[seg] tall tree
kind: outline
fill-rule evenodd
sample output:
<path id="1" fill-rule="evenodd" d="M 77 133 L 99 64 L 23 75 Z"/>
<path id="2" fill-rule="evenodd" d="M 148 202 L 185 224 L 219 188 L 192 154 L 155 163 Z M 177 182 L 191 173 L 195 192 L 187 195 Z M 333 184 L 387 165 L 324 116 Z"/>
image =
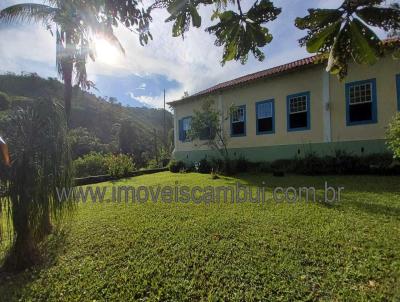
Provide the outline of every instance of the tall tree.
<path id="1" fill-rule="evenodd" d="M 200 110 L 195 110 L 191 122 L 191 129 L 189 133 L 189 139 L 195 141 L 195 145 L 205 145 L 215 152 L 224 160 L 228 162 L 229 158 L 227 145 L 228 141 L 228 136 L 224 128 L 223 124 L 230 116 L 233 108 L 229 108 L 227 113 L 222 112 L 216 108 L 215 103 L 213 99 L 206 99 L 202 104 Z"/>
<path id="2" fill-rule="evenodd" d="M 320 54 L 328 59 L 327 71 L 338 75 L 341 79 L 347 75 L 348 63 L 351 57 L 356 63 L 373 65 L 383 53 L 383 43 L 371 27 L 377 27 L 382 29 L 386 32 L 400 30 L 400 11 L 397 6 L 387 7 L 383 6 L 385 0 L 344 0 L 343 4 L 337 9 L 309 9 L 309 15 L 303 18 L 297 18 L 295 23 L 297 27 L 303 30 L 308 30 L 307 36 L 300 40 L 300 44 L 307 47 L 308 52 Z"/>
<path id="3" fill-rule="evenodd" d="M 0 240 L 11 234 L 12 245 L 5 262 L 5 268 L 12 270 L 17 270 L 26 268 L 37 262 L 39 256 L 38 243 L 49 233 L 50 219 L 56 221 L 66 213 L 66 209 L 72 209 L 71 200 L 59 200 L 56 189 L 64 188 L 68 190 L 71 184 L 71 162 L 68 149 L 66 120 L 62 107 L 50 99 L 39 99 L 26 108 L 15 109 L 9 116 L 8 125 L 6 136 L 10 148 L 12 163 L 11 167 L 7 169 L 0 167 L 0 179 L 6 187 L 6 194 L 0 197 L 0 216 L 2 209 L 6 211 L 3 216 L 11 227 L 12 233 L 4 232 L 0 234 Z"/>
<path id="4" fill-rule="evenodd" d="M 93 86 L 93 83 L 87 79 L 86 65 L 88 58 L 95 60 L 95 46 L 93 43 L 93 37 L 97 35 L 101 35 L 116 45 L 123 52 L 125 51 L 113 33 L 112 25 L 110 21 L 106 19 L 101 19 L 99 14 L 100 6 L 90 5 L 84 1 L 64 0 L 47 0 L 45 4 L 27 3 L 10 6 L 0 11 L 0 22 L 9 24 L 17 22 L 34 23 L 40 23 L 56 37 L 56 62 L 58 72 L 64 82 L 65 87 L 64 92 L 64 100 L 67 117 L 69 120 L 71 109 L 72 89 L 75 73 L 75 83 L 82 88 L 87 89 Z"/>

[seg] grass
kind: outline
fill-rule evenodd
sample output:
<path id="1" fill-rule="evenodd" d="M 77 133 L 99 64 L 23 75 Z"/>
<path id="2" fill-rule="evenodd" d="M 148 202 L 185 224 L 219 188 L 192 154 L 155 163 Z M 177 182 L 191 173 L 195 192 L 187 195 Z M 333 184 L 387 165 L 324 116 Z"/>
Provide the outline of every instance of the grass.
<path id="1" fill-rule="evenodd" d="M 319 203 L 278 204 L 271 202 L 260 204 L 200 203 L 161 203 L 127 204 L 93 203 L 81 204 L 62 236 L 53 236 L 46 244 L 51 249 L 44 264 L 17 275 L 3 276 L 0 282 L 0 300 L 15 301 L 127 301 L 135 300 L 166 301 L 231 301 L 346 300 L 352 301 L 371 300 L 400 300 L 400 178 L 364 176 L 318 177 L 292 176 L 281 178 L 257 174 L 244 174 L 237 177 L 243 183 L 255 186 L 264 181 L 269 188 L 277 186 L 316 186 L 321 196 L 325 180 L 332 186 L 345 186 L 341 202 L 330 205 Z M 174 174 L 164 172 L 101 185 L 171 185 L 216 186 L 237 183 L 235 178 L 211 179 L 210 175 L 190 174 Z"/>

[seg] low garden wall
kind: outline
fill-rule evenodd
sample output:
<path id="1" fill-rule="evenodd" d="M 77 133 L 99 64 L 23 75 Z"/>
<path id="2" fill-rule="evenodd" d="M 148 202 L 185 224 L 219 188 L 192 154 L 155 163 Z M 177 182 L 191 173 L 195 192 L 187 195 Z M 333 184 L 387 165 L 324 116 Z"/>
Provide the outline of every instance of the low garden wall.
<path id="1" fill-rule="evenodd" d="M 156 169 L 152 169 L 140 170 L 128 173 L 128 174 L 122 177 L 117 177 L 109 175 L 104 175 L 92 176 L 80 178 L 75 178 L 75 183 L 74 181 L 75 186 L 79 186 L 93 184 L 108 181 L 118 180 L 119 179 L 132 177 L 141 175 L 150 174 L 161 172 L 168 171 L 168 168 L 158 168 Z"/>

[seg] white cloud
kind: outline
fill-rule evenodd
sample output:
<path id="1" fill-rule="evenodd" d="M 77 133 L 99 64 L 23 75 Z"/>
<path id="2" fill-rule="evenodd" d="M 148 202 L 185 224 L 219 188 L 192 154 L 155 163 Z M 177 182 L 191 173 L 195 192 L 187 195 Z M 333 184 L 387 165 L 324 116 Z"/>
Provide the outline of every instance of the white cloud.
<path id="1" fill-rule="evenodd" d="M 139 85 L 140 86 L 135 89 L 137 90 L 145 90 L 147 85 L 145 84 L 147 83 L 142 83 Z"/>
<path id="2" fill-rule="evenodd" d="M 156 108 L 163 108 L 164 99 L 164 95 L 160 94 L 155 96 L 144 95 L 138 96 L 136 95 L 132 92 L 128 92 L 127 94 L 130 98 L 140 102 L 144 104 L 145 105 Z M 180 89 L 176 89 L 178 90 L 172 90 L 167 92 L 166 95 L 166 101 L 179 99 L 184 95 L 182 94 Z M 166 109 L 169 110 L 171 109 L 169 107 L 166 103 Z"/>

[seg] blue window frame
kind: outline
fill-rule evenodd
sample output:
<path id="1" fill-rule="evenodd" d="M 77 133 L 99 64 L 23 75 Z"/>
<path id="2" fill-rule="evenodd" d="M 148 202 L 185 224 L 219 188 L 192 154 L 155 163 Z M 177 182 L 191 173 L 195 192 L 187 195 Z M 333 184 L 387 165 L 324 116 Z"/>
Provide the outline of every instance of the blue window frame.
<path id="1" fill-rule="evenodd" d="M 400 111 L 400 75 L 399 73 L 396 77 L 397 93 L 397 99 L 398 111 Z"/>
<path id="2" fill-rule="evenodd" d="M 191 117 L 189 116 L 190 117 L 185 117 L 179 120 L 179 140 L 183 142 L 188 141 L 189 139 L 188 134 L 191 128 Z"/>
<path id="3" fill-rule="evenodd" d="M 346 99 L 346 118 L 347 126 L 360 125 L 364 124 L 377 123 L 377 102 L 376 79 L 368 79 L 370 80 L 359 81 L 355 82 L 347 83 L 345 87 Z"/>
<path id="4" fill-rule="evenodd" d="M 272 99 L 270 100 L 256 102 L 256 131 L 257 135 L 266 134 L 271 134 L 275 132 L 275 115 L 274 100 Z"/>
<path id="5" fill-rule="evenodd" d="M 287 96 L 287 131 L 298 131 L 309 130 L 311 122 L 310 119 L 310 92 L 304 92 L 300 93 L 294 94 Z"/>
<path id="6" fill-rule="evenodd" d="M 234 137 L 242 136 L 246 136 L 246 106 L 244 105 L 234 107 L 231 113 L 230 119 L 231 127 L 231 136 Z"/>

